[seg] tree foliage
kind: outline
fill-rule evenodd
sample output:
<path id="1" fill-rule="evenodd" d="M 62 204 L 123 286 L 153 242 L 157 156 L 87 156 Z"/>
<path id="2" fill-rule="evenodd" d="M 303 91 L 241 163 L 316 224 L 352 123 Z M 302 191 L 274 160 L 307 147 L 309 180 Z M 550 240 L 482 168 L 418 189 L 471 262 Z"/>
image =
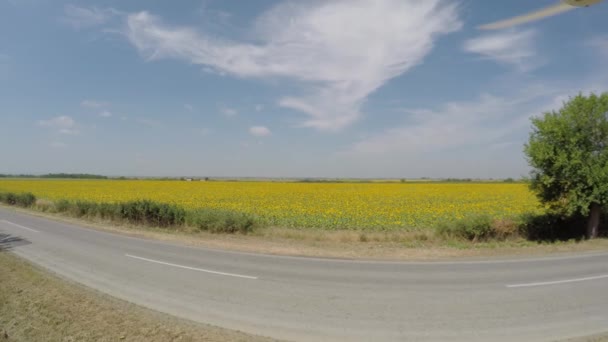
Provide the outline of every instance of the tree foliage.
<path id="1" fill-rule="evenodd" d="M 594 207 L 605 207 L 608 203 L 608 93 L 597 95 L 592 93 L 588 97 L 580 94 L 566 102 L 559 111 L 546 112 L 540 117 L 532 118 L 533 130 L 524 150 L 532 169 L 531 187 L 542 202 L 548 204 L 552 209 L 567 215 L 579 214 L 587 216 Z"/>

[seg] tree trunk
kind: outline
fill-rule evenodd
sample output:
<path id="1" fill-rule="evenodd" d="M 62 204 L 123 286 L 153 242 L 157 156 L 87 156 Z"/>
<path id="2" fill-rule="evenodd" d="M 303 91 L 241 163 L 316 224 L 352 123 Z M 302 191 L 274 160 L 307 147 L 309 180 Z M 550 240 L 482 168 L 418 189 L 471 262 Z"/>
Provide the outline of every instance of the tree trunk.
<path id="1" fill-rule="evenodd" d="M 598 235 L 599 224 L 600 220 L 601 206 L 597 203 L 592 203 L 590 207 L 590 212 L 588 220 L 587 231 L 587 238 L 590 239 L 596 238 Z"/>

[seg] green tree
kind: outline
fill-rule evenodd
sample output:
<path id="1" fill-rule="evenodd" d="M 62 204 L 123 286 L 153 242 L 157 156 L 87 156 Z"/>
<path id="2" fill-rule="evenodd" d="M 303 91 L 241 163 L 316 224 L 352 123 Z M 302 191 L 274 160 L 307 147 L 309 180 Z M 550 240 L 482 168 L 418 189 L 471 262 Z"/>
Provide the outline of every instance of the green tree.
<path id="1" fill-rule="evenodd" d="M 567 101 L 559 111 L 545 112 L 542 117 L 532 118 L 533 130 L 524 149 L 529 163 L 533 169 L 531 173 L 531 188 L 543 203 L 548 204 L 553 209 L 567 215 L 581 214 L 587 218 L 587 238 L 597 238 L 601 212 L 608 202 L 608 93 L 597 95 L 592 93 L 588 96 L 579 95 Z"/>

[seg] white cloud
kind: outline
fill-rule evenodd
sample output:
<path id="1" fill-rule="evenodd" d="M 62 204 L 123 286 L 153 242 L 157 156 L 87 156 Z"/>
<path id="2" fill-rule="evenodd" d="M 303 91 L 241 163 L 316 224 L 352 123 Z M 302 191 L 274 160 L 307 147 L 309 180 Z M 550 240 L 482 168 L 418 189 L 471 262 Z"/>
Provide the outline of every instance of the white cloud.
<path id="1" fill-rule="evenodd" d="M 490 59 L 502 64 L 512 65 L 523 71 L 530 70 L 537 66 L 539 62 L 537 56 L 535 45 L 536 31 L 532 30 L 521 31 L 513 30 L 511 31 L 486 34 L 467 40 L 464 45 L 464 50 L 468 52 L 480 54 L 485 59 Z"/>
<path id="2" fill-rule="evenodd" d="M 76 123 L 71 117 L 67 116 L 60 116 L 47 120 L 42 120 L 38 121 L 39 125 L 51 128 L 62 134 L 74 135 L 79 133 Z"/>
<path id="3" fill-rule="evenodd" d="M 529 132 L 530 123 L 529 118 L 544 111 L 559 108 L 563 99 L 563 93 L 554 90 L 531 87 L 520 92 L 506 96 L 497 96 L 489 94 L 482 94 L 474 101 L 455 101 L 446 103 L 437 109 L 407 110 L 408 118 L 402 125 L 385 130 L 355 143 L 346 154 L 358 156 L 396 155 L 403 157 L 425 155 L 432 153 L 469 149 L 482 150 L 491 146 L 506 146 L 514 144 L 514 136 L 519 139 Z"/>
<path id="4" fill-rule="evenodd" d="M 62 21 L 76 29 L 86 28 L 98 26 L 106 23 L 112 19 L 115 16 L 119 14 L 119 12 L 111 8 L 103 9 L 96 7 L 82 7 L 69 4 L 64 7 L 64 16 Z"/>
<path id="5" fill-rule="evenodd" d="M 221 108 L 220 111 L 222 114 L 223 115 L 228 117 L 232 117 L 238 114 L 238 112 L 236 109 L 232 108 L 224 107 L 225 108 Z"/>
<path id="6" fill-rule="evenodd" d="M 183 105 L 185 109 L 191 112 L 194 109 L 192 105 L 188 104 L 185 104 Z"/>
<path id="7" fill-rule="evenodd" d="M 591 38 L 587 41 L 587 45 L 591 46 L 592 47 L 601 54 L 604 58 L 608 58 L 608 35 L 600 35 Z"/>
<path id="8" fill-rule="evenodd" d="M 162 123 L 160 121 L 151 119 L 143 118 L 137 118 L 135 121 L 140 124 L 151 127 L 158 127 L 162 126 Z"/>
<path id="9" fill-rule="evenodd" d="M 88 100 L 86 99 L 80 102 L 82 107 L 91 108 L 99 108 L 104 107 L 109 105 L 109 103 L 107 102 L 92 100 Z"/>
<path id="10" fill-rule="evenodd" d="M 255 111 L 258 112 L 262 111 L 264 107 L 262 104 L 256 104 L 254 107 Z"/>
<path id="11" fill-rule="evenodd" d="M 403 74 L 423 60 L 433 47 L 435 40 L 441 35 L 458 30 L 462 25 L 458 18 L 457 6 L 438 0 L 337 0 L 333 1 L 316 1 L 284 2 L 273 7 L 257 18 L 252 30 L 255 43 L 241 42 L 224 39 L 187 27 L 176 27 L 163 23 L 161 19 L 146 12 L 128 15 L 124 33 L 132 44 L 149 60 L 168 58 L 180 59 L 220 73 L 253 78 L 283 78 L 299 82 L 304 88 L 303 95 L 287 96 L 278 101 L 279 105 L 305 113 L 308 117 L 300 125 L 324 130 L 336 130 L 351 124 L 361 116 L 360 110 L 367 97 L 391 79 Z"/>
<path id="12" fill-rule="evenodd" d="M 271 135 L 271 132 L 267 127 L 263 126 L 253 126 L 249 128 L 249 130 L 250 134 L 257 137 L 263 137 Z"/>
<path id="13" fill-rule="evenodd" d="M 111 112 L 107 111 L 103 111 L 98 115 L 101 117 L 107 118 L 112 116 L 113 114 Z"/>

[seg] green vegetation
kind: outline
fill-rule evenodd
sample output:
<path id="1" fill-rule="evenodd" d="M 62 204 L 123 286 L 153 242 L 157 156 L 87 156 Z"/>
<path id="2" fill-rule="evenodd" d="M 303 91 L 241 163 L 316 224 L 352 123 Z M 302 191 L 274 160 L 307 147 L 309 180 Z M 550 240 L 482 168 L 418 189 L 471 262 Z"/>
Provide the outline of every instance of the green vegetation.
<path id="1" fill-rule="evenodd" d="M 202 231 L 208 231 L 214 233 L 247 233 L 253 231 L 254 227 L 259 226 L 259 220 L 252 216 L 242 213 L 238 213 L 226 210 L 214 209 L 197 209 L 189 212 L 185 219 L 188 226 L 195 227 Z"/>
<path id="2" fill-rule="evenodd" d="M 532 119 L 534 128 L 525 147 L 525 153 L 533 169 L 531 187 L 541 202 L 549 206 L 554 217 L 561 217 L 567 221 L 579 222 L 575 218 L 579 216 L 587 217 L 587 238 L 598 237 L 600 225 L 600 216 L 608 204 L 608 92 L 599 96 L 592 94 L 588 96 L 579 95 L 566 102 L 560 110 L 545 113 L 542 117 Z"/>
<path id="3" fill-rule="evenodd" d="M 10 205 L 14 205 L 22 207 L 29 207 L 33 205 L 36 201 L 36 197 L 31 193 L 21 193 L 17 194 L 15 193 L 10 192 L 6 193 L 0 193 L 0 202 Z"/>
<path id="4" fill-rule="evenodd" d="M 4 174 L 0 174 L 0 178 L 34 178 L 53 179 L 51 178 L 60 179 L 108 179 L 108 177 L 106 176 L 90 174 L 82 174 L 60 173 L 49 173 L 51 174 L 38 175 L 22 174 L 14 175 Z"/>
<path id="5" fill-rule="evenodd" d="M 112 203 L 102 203 L 78 200 L 61 200 L 51 201 L 37 198 L 31 193 L 0 192 L 0 202 L 49 213 L 57 213 L 77 218 L 94 219 L 142 226 L 185 231 L 204 231 L 212 233 L 247 234 L 265 226 L 264 221 L 250 214 L 214 208 L 185 209 L 181 206 L 148 200 L 140 200 Z M 427 238 L 433 235 L 444 243 L 458 241 L 484 242 L 523 239 L 534 241 L 550 241 L 580 239 L 584 234 L 580 227 L 583 217 L 579 215 L 565 217 L 551 212 L 551 214 L 526 214 L 511 218 L 497 219 L 488 214 L 480 214 L 470 215 L 458 220 L 445 220 L 433 227 L 421 230 L 418 234 Z M 364 242 L 367 236 L 362 230 L 360 240 Z"/>
<path id="6" fill-rule="evenodd" d="M 493 220 L 491 216 L 487 215 L 475 215 L 463 219 L 449 222 L 450 221 L 441 222 L 437 227 L 437 233 L 444 238 L 456 238 L 474 241 L 485 241 L 495 237 L 495 231 L 493 228 Z"/>
<path id="7" fill-rule="evenodd" d="M 214 233 L 248 233 L 262 225 L 257 218 L 247 214 L 225 210 L 205 208 L 187 210 L 177 205 L 156 202 L 149 200 L 142 200 L 114 203 L 99 203 L 88 201 L 78 201 L 60 200 L 52 202 L 47 200 L 37 200 L 33 194 L 27 193 L 0 192 L 0 202 L 10 205 L 14 205 L 26 208 L 30 207 L 45 212 L 66 214 L 78 218 L 92 218 L 152 227 L 181 229 L 188 228 L 194 228 L 200 231 L 206 231 Z"/>

